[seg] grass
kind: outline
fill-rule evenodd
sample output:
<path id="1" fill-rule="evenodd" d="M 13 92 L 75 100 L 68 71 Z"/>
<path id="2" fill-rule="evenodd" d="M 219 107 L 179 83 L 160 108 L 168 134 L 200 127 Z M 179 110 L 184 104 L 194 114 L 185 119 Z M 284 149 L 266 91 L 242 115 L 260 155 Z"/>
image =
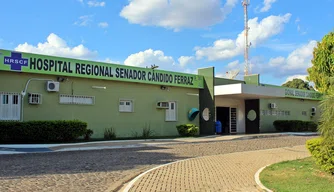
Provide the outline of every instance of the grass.
<path id="1" fill-rule="evenodd" d="M 260 179 L 263 185 L 270 189 L 274 191 L 285 192 L 303 192 L 307 191 L 318 192 L 332 192 L 334 188 L 334 176 L 322 171 L 315 163 L 312 157 L 309 157 L 304 159 L 291 161 L 287 161 L 271 165 L 266 168 L 262 171 L 260 175 Z"/>

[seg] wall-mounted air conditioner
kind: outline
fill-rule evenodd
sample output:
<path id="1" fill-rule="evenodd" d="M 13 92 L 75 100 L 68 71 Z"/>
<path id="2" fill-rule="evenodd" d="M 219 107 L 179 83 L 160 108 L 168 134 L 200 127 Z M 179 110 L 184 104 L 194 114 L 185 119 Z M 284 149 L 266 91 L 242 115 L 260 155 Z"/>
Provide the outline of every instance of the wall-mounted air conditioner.
<path id="1" fill-rule="evenodd" d="M 278 108 L 277 107 L 276 103 L 269 103 L 269 108 L 274 109 Z"/>
<path id="2" fill-rule="evenodd" d="M 169 102 L 161 101 L 159 102 L 157 102 L 157 108 L 164 108 L 168 109 L 169 107 Z"/>
<path id="3" fill-rule="evenodd" d="M 59 90 L 59 82 L 51 81 L 47 81 L 47 91 L 52 92 L 58 92 Z"/>
<path id="4" fill-rule="evenodd" d="M 37 105 L 42 104 L 42 95 L 37 93 L 29 93 L 28 98 L 29 105 L 30 104 Z"/>

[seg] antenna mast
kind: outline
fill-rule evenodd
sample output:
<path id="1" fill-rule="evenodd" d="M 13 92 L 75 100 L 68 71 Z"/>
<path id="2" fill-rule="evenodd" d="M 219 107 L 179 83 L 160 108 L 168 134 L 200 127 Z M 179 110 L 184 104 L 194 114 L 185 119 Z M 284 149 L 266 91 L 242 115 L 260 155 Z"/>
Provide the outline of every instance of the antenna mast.
<path id="1" fill-rule="evenodd" d="M 248 32 L 250 28 L 248 26 L 248 12 L 247 8 L 249 4 L 249 0 L 243 0 L 242 5 L 244 8 L 244 30 L 245 40 L 244 57 L 245 62 L 244 71 L 244 75 L 248 75 L 249 70 L 248 55 L 250 43 L 249 45 L 248 41 Z"/>

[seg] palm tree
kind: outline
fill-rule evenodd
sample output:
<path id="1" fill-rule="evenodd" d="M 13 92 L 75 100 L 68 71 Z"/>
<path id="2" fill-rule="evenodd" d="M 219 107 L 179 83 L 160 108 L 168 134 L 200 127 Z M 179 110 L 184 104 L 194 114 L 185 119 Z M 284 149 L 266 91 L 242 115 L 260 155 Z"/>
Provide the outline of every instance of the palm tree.
<path id="1" fill-rule="evenodd" d="M 320 103 L 320 107 L 322 112 L 319 125 L 318 130 L 323 138 L 325 142 L 329 142 L 334 143 L 334 89 L 332 88 L 331 88 L 324 97 L 322 101 Z"/>

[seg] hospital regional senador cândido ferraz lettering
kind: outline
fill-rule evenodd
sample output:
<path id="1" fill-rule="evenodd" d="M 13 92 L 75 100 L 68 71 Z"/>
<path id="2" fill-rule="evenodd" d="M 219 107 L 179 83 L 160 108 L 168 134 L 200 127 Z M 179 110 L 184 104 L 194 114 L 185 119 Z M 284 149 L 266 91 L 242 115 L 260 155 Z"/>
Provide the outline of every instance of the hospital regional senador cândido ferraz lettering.
<path id="1" fill-rule="evenodd" d="M 118 67 L 114 68 L 113 66 L 98 65 L 81 63 L 76 62 L 73 70 L 72 63 L 68 61 L 57 60 L 36 58 L 30 58 L 30 69 L 33 70 L 46 71 L 50 71 L 64 73 L 69 73 L 73 74 L 73 73 L 81 75 L 89 75 L 105 77 L 114 77 L 124 79 L 130 79 L 146 81 L 146 80 L 156 82 L 173 83 L 178 84 L 193 85 L 194 77 L 190 76 L 184 76 L 175 74 L 175 75 L 165 73 L 150 71 L 138 70 L 134 69 L 130 69 Z"/>

